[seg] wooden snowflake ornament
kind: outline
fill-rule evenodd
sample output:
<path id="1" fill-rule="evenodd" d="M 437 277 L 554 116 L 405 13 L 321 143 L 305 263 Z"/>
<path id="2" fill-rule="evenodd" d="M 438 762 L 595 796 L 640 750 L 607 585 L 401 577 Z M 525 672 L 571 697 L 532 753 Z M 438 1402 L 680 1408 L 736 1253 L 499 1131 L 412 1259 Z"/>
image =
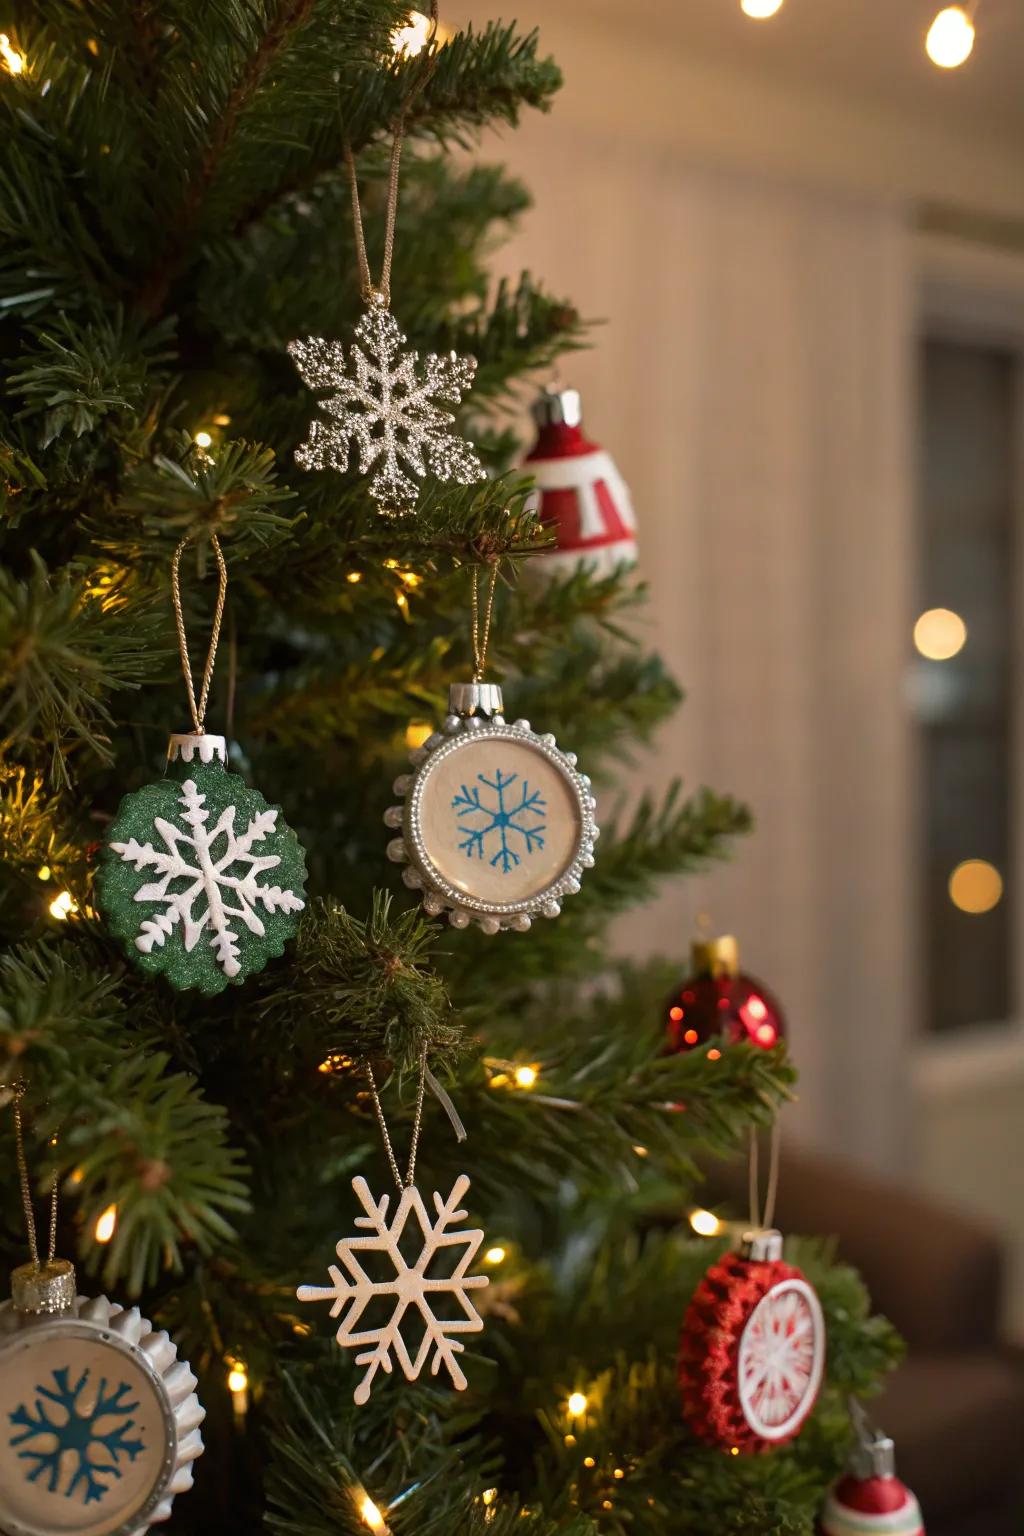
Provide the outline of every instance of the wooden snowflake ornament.
<path id="1" fill-rule="evenodd" d="M 748 1234 L 743 1254 L 731 1253 L 709 1269 L 694 1294 L 680 1334 L 679 1373 L 683 1414 L 693 1432 L 706 1443 L 746 1453 L 764 1452 L 796 1436 L 814 1406 L 823 1379 L 826 1344 L 824 1320 L 818 1296 L 799 1270 L 782 1261 L 782 1234 L 769 1230 Z"/>
<path id="2" fill-rule="evenodd" d="M 356 1404 L 366 1404 L 378 1369 L 390 1374 L 396 1359 L 408 1380 L 416 1380 L 429 1358 L 431 1373 L 436 1376 L 443 1364 L 458 1391 L 468 1384 L 457 1357 L 464 1349 L 461 1336 L 482 1331 L 483 1323 L 467 1292 L 488 1286 L 488 1276 L 467 1273 L 485 1235 L 478 1229 L 458 1232 L 449 1230 L 465 1219 L 466 1211 L 457 1207 L 471 1185 L 468 1177 L 460 1174 L 446 1200 L 434 1192 L 435 1220 L 431 1218 L 421 1194 L 412 1184 L 405 1186 L 389 1223 L 390 1195 L 375 1200 L 364 1177 L 355 1177 L 352 1185 L 365 1213 L 354 1222 L 372 1235 L 342 1238 L 335 1249 L 341 1266 L 329 1265 L 330 1287 L 300 1285 L 296 1294 L 300 1301 L 331 1300 L 331 1316 L 342 1318 L 336 1336 L 339 1346 L 361 1350 L 354 1360 L 367 1368 L 353 1395 Z M 383 1281 L 373 1281 L 361 1258 L 370 1253 L 384 1254 L 394 1272 Z M 418 1223 L 423 1248 L 410 1266 L 401 1250 L 403 1236 L 411 1223 Z M 356 1328 L 369 1307 L 380 1300 L 389 1316 L 377 1327 Z M 438 1254 L 448 1249 L 459 1250 L 451 1273 L 431 1275 Z M 424 1331 L 415 1349 L 408 1344 L 402 1328 L 418 1321 Z M 432 1299 L 461 1309 L 461 1318 L 438 1318 Z"/>
<path id="3" fill-rule="evenodd" d="M 145 971 L 163 974 L 177 990 L 194 988 L 209 996 L 258 972 L 294 936 L 304 903 L 305 855 L 295 836 L 280 817 L 280 811 L 226 768 L 225 738 L 208 735 L 173 735 L 170 742 L 167 777 L 124 798 L 107 834 L 96 883 L 98 903 L 108 924 L 134 962 Z"/>
<path id="4" fill-rule="evenodd" d="M 136 1307 L 124 1308 L 102 1296 L 91 1300 L 76 1296 L 73 1266 L 59 1259 L 42 1266 L 23 1266 L 13 1277 L 14 1303 L 0 1308 L 0 1533 L 9 1536 L 138 1536 L 170 1518 L 174 1497 L 192 1488 L 192 1464 L 204 1449 L 199 1427 L 205 1416 L 195 1392 L 196 1379 L 166 1332 L 156 1331 Z"/>

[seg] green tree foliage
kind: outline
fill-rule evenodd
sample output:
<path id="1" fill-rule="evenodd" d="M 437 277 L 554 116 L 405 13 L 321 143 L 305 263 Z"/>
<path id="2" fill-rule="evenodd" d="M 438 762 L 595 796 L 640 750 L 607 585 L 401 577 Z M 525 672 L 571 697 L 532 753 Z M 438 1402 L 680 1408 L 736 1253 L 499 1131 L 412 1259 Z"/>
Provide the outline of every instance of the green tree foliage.
<path id="1" fill-rule="evenodd" d="M 614 816 L 616 774 L 680 701 L 677 685 L 630 624 L 644 593 L 631 577 L 573 578 L 542 591 L 518 573 L 541 545 L 505 406 L 524 378 L 585 339 L 573 305 L 526 275 L 494 288 L 487 253 L 528 204 L 527 191 L 498 168 L 449 158 L 486 127 L 550 105 L 560 77 L 536 35 L 493 24 L 400 59 L 389 40 L 406 7 L 389 0 L 17 0 L 0 17 L 27 67 L 0 71 L 0 930 L 0 1103 L 23 1081 L 34 1182 L 42 1195 L 55 1157 L 62 1190 L 61 1248 L 86 1274 L 173 1330 L 202 1376 L 209 1448 L 173 1528 L 331 1536 L 366 1531 L 360 1500 L 372 1494 L 397 1536 L 593 1536 L 597 1532 L 804 1533 L 846 1441 L 842 1394 L 868 1388 L 896 1351 L 853 1276 L 808 1253 L 829 1319 L 832 1366 L 819 1413 L 792 1449 L 739 1463 L 694 1446 L 680 1420 L 674 1382 L 675 1335 L 689 1295 L 712 1252 L 679 1226 L 702 1155 L 734 1153 L 751 1125 L 768 1125 L 793 1080 L 783 1052 L 662 1057 L 657 1013 L 666 969 L 614 961 L 605 937 L 610 916 L 650 896 L 658 880 L 721 858 L 750 819 L 730 797 L 680 789 Z M 249 986 L 206 1001 L 153 984 L 127 965 L 91 906 L 96 847 L 122 796 L 159 774 L 167 735 L 187 720 L 168 592 L 171 553 L 185 534 L 184 612 L 198 652 L 212 606 L 209 536 L 218 533 L 231 568 L 228 607 L 208 721 L 230 737 L 233 764 L 281 806 L 309 851 L 311 901 L 295 945 Z M 391 779 L 404 768 L 406 726 L 443 713 L 447 681 L 467 675 L 469 570 L 500 570 L 492 662 L 516 706 L 574 748 L 602 790 L 605 825 L 597 866 L 559 921 L 495 940 L 442 928 L 417 911 L 383 856 Z M 351 1406 L 351 1363 L 294 1297 L 295 1283 L 320 1276 L 353 1215 L 352 1175 L 386 1188 L 387 1173 L 361 1062 L 373 1061 L 398 1146 L 407 1145 L 421 1052 L 470 1131 L 464 1147 L 429 1094 L 419 1168 L 425 1189 L 470 1171 L 474 1214 L 507 1253 L 485 1297 L 487 1329 L 467 1355 L 468 1393 L 387 1379 L 363 1410 Z M 372 263 L 380 256 L 391 124 L 404 111 L 408 130 L 393 281 L 394 307 L 416 348 L 471 350 L 481 365 L 465 419 L 492 475 L 470 488 L 425 482 L 413 517 L 381 520 L 357 475 L 301 474 L 292 459 L 312 406 L 284 349 L 295 335 L 348 335 L 360 307 L 342 144 L 356 150 Z M 10 1265 L 25 1258 L 9 1114 L 0 1119 L 0 1235 Z M 232 1431 L 225 1362 L 245 1359 L 252 1384 L 245 1436 Z M 566 1441 L 565 1394 L 583 1386 L 593 1407 L 574 1442 Z M 94 1220 L 112 1202 L 119 1210 L 114 1241 L 97 1244 Z M 533 1091 L 515 1087 L 516 1064 L 539 1068 Z"/>

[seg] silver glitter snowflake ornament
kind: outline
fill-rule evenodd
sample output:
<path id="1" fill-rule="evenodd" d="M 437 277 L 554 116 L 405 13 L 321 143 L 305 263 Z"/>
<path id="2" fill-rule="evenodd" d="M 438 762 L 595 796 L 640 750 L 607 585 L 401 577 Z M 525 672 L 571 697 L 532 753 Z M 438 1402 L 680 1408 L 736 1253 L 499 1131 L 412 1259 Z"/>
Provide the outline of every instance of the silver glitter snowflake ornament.
<path id="1" fill-rule="evenodd" d="M 321 402 L 326 415 L 313 419 L 307 440 L 296 452 L 297 463 L 306 468 L 348 470 L 352 446 L 357 448 L 360 473 L 374 472 L 369 491 L 384 511 L 401 514 L 416 499 L 417 485 L 410 475 L 423 479 L 429 472 L 441 480 L 469 484 L 486 477 L 473 445 L 454 431 L 455 416 L 434 401 L 459 404 L 472 384 L 477 364 L 472 356 L 428 354 L 421 366 L 417 351 L 401 351 L 407 339 L 379 294 L 359 321 L 347 360 L 342 343 L 314 336 L 287 346 L 303 380 L 313 390 L 326 392 Z"/>

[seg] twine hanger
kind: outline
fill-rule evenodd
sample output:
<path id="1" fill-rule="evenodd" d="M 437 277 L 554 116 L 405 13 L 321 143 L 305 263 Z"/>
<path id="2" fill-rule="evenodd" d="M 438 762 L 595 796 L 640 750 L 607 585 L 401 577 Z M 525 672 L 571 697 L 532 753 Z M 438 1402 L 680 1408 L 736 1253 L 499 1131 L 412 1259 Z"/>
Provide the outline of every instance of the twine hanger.
<path id="1" fill-rule="evenodd" d="M 390 303 L 390 284 L 394 247 L 401 154 L 405 135 L 405 121 L 412 104 L 424 88 L 432 71 L 436 55 L 431 55 L 427 68 L 406 97 L 394 122 L 385 222 L 384 249 L 379 282 L 374 284 L 371 276 L 366 246 L 364 224 L 354 153 L 347 136 L 343 143 L 343 154 L 348 175 L 352 204 L 356 253 L 362 297 L 366 303 L 377 302 L 387 309 Z M 438 0 L 432 0 L 429 9 L 430 28 L 425 46 L 429 50 L 436 36 L 438 20 Z"/>
<path id="2" fill-rule="evenodd" d="M 210 534 L 210 540 L 218 566 L 218 592 L 209 645 L 205 662 L 199 699 L 197 704 L 189 655 L 181 597 L 180 580 L 180 564 L 182 555 L 194 538 L 195 534 L 187 534 L 179 543 L 173 556 L 171 571 L 172 594 L 181 662 L 195 733 L 200 736 L 204 734 L 204 721 L 219 641 L 227 591 L 227 569 L 217 534 Z"/>
<path id="3" fill-rule="evenodd" d="M 763 1213 L 760 1206 L 759 1141 L 757 1129 L 753 1127 L 750 1132 L 748 1173 L 750 1226 L 755 1230 L 772 1229 L 778 1193 L 780 1152 L 780 1127 L 778 1117 L 771 1125 L 768 1184 Z"/>

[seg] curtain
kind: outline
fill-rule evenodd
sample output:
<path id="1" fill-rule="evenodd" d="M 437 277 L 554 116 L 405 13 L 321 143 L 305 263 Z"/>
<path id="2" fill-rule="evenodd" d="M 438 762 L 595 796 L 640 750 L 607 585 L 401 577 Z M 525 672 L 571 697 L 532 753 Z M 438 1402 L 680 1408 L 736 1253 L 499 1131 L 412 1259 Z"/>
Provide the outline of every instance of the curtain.
<path id="1" fill-rule="evenodd" d="M 729 866 L 671 887 L 650 911 L 625 916 L 616 933 L 623 950 L 674 954 L 683 974 L 697 911 L 707 910 L 717 931 L 738 933 L 744 966 L 778 993 L 789 1015 L 791 1046 L 801 1074 L 799 1102 L 785 1113 L 788 1135 L 872 1166 L 893 1166 L 908 1150 L 907 1040 L 914 1023 L 914 807 L 910 790 L 910 728 L 902 697 L 912 594 L 911 453 L 913 338 L 909 238 L 900 208 L 834 191 L 678 162 L 679 157 L 557 122 L 533 121 L 499 147 L 502 157 L 530 186 L 537 207 L 500 261 L 508 273 L 526 266 L 596 319 L 593 350 L 562 364 L 562 378 L 581 387 L 588 432 L 611 450 L 631 487 L 652 607 L 644 639 L 662 651 L 688 691 L 688 703 L 637 768 L 632 788 L 663 788 L 673 775 L 731 790 L 751 803 L 758 823 Z"/>

